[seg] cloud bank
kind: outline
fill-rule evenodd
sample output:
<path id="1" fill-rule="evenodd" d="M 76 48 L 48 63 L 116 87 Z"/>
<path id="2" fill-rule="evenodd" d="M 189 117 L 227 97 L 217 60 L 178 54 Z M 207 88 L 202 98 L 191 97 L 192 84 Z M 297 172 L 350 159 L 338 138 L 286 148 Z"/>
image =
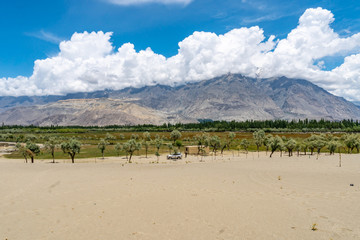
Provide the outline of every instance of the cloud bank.
<path id="1" fill-rule="evenodd" d="M 127 87 L 141 87 L 147 85 L 163 84 L 172 86 L 188 82 L 193 82 L 218 76 L 228 73 L 240 73 L 246 76 L 267 78 L 271 77 L 284 76 L 295 78 L 307 79 L 333 93 L 351 100 L 360 100 L 360 33 L 344 38 L 340 37 L 330 26 L 334 19 L 333 15 L 330 11 L 320 8 L 306 10 L 304 14 L 300 17 L 298 26 L 290 32 L 285 39 L 276 39 L 274 35 L 266 39 L 263 30 L 257 27 L 234 29 L 223 35 L 207 32 L 195 32 L 179 43 L 178 54 L 168 58 L 153 52 L 150 48 L 137 52 L 132 43 L 126 43 L 117 49 L 113 47 L 110 41 L 112 33 L 94 32 L 74 33 L 70 40 L 61 42 L 59 54 L 54 57 L 35 61 L 33 74 L 29 77 L 0 78 L 0 95 L 5 96 L 64 94 L 74 92 L 85 92 L 106 89 L 121 89 Z M 330 71 L 324 71 L 321 59 L 333 55 L 345 55 L 344 63 Z"/>

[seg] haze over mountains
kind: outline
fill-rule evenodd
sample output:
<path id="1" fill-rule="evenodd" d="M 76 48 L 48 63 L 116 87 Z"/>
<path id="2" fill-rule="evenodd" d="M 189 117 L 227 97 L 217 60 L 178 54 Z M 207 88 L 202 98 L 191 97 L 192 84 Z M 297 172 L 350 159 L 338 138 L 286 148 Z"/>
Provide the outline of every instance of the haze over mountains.
<path id="1" fill-rule="evenodd" d="M 334 96 L 323 89 L 305 80 L 291 79 L 284 77 L 264 79 L 249 78 L 238 74 L 228 74 L 220 77 L 175 87 L 160 85 L 137 88 L 128 88 L 116 91 L 108 90 L 86 93 L 69 94 L 65 96 L 4 97 L 0 97 L 0 106 L 1 110 L 0 121 L 8 125 L 16 124 L 27 125 L 108 125 L 159 124 L 171 122 L 196 122 L 200 119 L 225 120 L 229 121 L 234 120 L 238 121 L 252 119 L 256 120 L 275 119 L 327 119 L 331 120 L 354 119 L 360 119 L 360 108 L 342 98 Z"/>

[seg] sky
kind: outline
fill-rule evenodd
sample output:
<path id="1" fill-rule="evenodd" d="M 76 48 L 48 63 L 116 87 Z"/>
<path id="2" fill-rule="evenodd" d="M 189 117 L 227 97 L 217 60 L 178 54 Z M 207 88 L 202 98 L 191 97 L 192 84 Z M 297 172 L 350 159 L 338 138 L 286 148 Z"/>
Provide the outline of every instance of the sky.
<path id="1" fill-rule="evenodd" d="M 112 89 L 120 89 L 131 86 L 138 87 L 157 84 L 176 85 L 207 79 L 229 73 L 239 73 L 246 76 L 263 78 L 284 76 L 309 80 L 336 95 L 352 101 L 360 101 L 360 2 L 352 0 L 286 1 L 280 0 L 89 0 L 15 0 L 0 2 L 0 96 L 44 95 Z"/>

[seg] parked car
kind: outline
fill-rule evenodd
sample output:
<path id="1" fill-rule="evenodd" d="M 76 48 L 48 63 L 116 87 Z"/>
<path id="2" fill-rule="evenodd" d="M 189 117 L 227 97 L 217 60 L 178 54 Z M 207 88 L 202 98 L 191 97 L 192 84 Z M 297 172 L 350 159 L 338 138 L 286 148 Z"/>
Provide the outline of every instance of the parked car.
<path id="1" fill-rule="evenodd" d="M 173 153 L 175 154 L 171 154 L 167 155 L 167 159 L 182 159 L 182 154 L 180 153 Z"/>

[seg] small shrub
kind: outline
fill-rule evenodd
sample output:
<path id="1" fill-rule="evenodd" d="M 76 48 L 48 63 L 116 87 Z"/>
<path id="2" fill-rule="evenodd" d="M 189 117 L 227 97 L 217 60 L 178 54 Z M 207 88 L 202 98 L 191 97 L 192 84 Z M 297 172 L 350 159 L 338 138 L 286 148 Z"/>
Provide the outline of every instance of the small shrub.
<path id="1" fill-rule="evenodd" d="M 317 225 L 318 224 L 314 223 L 311 228 L 312 231 L 317 231 L 318 230 Z"/>

